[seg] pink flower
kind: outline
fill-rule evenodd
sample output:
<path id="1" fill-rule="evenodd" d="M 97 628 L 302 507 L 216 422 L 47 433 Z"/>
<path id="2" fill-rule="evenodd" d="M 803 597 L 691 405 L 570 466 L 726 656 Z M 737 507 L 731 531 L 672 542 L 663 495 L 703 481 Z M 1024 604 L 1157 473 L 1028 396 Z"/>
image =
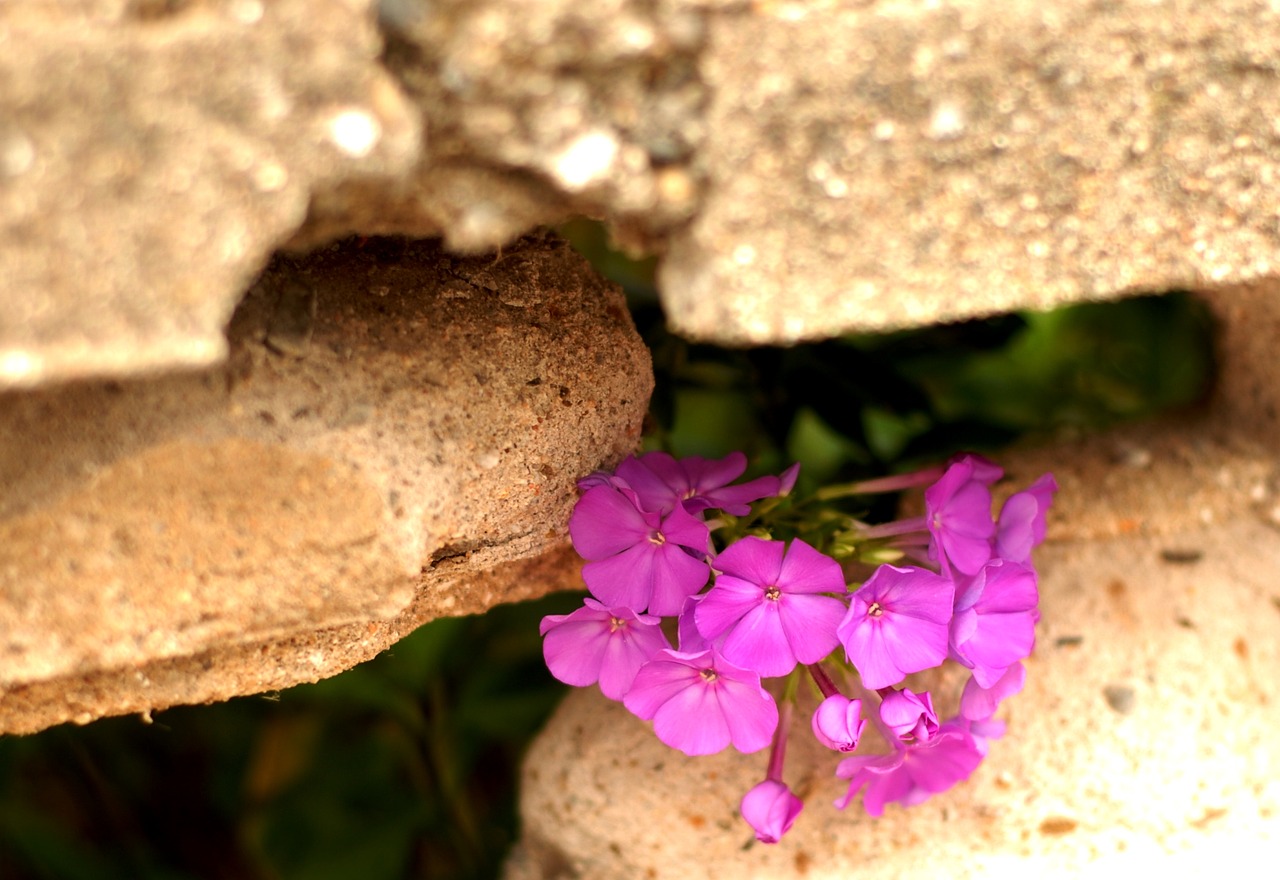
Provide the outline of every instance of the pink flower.
<path id="1" fill-rule="evenodd" d="M 705 557 L 709 549 L 709 528 L 678 505 L 664 516 L 637 508 L 633 495 L 610 485 L 597 485 L 587 490 L 577 503 L 568 525 L 575 549 L 589 563 L 583 567 L 583 578 L 592 594 L 609 606 L 623 606 L 661 616 L 679 614 L 686 598 L 702 589 L 710 573 Z"/>
<path id="2" fill-rule="evenodd" d="M 932 738 L 939 728 L 938 718 L 933 708 L 930 694 L 926 692 L 918 695 L 905 688 L 884 694 L 879 710 L 881 721 L 904 743 L 923 743 Z"/>
<path id="3" fill-rule="evenodd" d="M 602 692 L 611 699 L 620 700 L 630 687 L 639 668 L 659 651 L 670 646 L 659 625 L 659 618 L 637 613 L 626 607 L 610 608 L 588 597 L 583 607 L 568 615 L 550 615 L 543 618 L 539 631 L 544 637 L 543 652 L 548 668 L 558 680 L 576 686 L 587 686 L 598 682 Z"/>
<path id="4" fill-rule="evenodd" d="M 655 733 L 662 742 L 688 755 L 713 754 L 730 745 L 744 753 L 756 752 L 768 745 L 778 722 L 778 710 L 772 696 L 761 688 L 758 674 L 733 665 L 711 650 L 685 653 L 664 649 L 640 669 L 623 701 L 628 710 L 642 719 L 653 720 Z"/>
<path id="5" fill-rule="evenodd" d="M 1016 562 L 1029 563 L 1032 549 L 1044 541 L 1046 530 L 1046 515 L 1058 487 L 1052 474 L 1044 474 L 1027 489 L 1010 496 L 1003 505 L 998 519 L 995 540 L 995 552 L 998 557 Z"/>
<path id="6" fill-rule="evenodd" d="M 783 543 L 748 536 L 731 545 L 715 559 L 715 568 L 722 572 L 694 612 L 698 629 L 708 641 L 727 633 L 720 650 L 728 661 L 766 677 L 786 675 L 799 663 L 809 664 L 825 658 L 838 644 L 836 628 L 846 611 L 843 601 L 822 593 L 844 593 L 845 583 L 839 564 L 797 538 L 787 548 Z"/>
<path id="7" fill-rule="evenodd" d="M 847 698 L 837 693 L 824 699 L 812 716 L 811 726 L 814 734 L 818 741 L 828 748 L 843 752 L 850 752 L 856 749 L 862 733 L 867 723 L 861 716 L 861 700 Z"/>
<path id="8" fill-rule="evenodd" d="M 740 805 L 740 812 L 744 820 L 755 830 L 758 841 L 768 844 L 777 843 L 792 826 L 804 805 L 783 782 L 767 779 L 751 789 L 743 798 Z"/>
<path id="9" fill-rule="evenodd" d="M 908 674 L 940 665 L 947 655 L 948 631 L 955 586 L 950 579 L 920 568 L 882 565 L 851 598 L 849 610 L 837 629 L 837 635 L 867 688 L 878 689 L 897 684 Z"/>
<path id="10" fill-rule="evenodd" d="M 963 719 L 973 722 L 983 722 L 992 718 L 1003 700 L 1020 692 L 1025 683 L 1025 669 L 1021 663 L 1013 663 L 991 687 L 984 689 L 972 675 L 966 683 L 962 694 L 960 706 L 960 715 Z"/>
<path id="11" fill-rule="evenodd" d="M 795 474 L 790 470 L 781 477 L 765 476 L 739 485 L 729 485 L 746 470 L 747 458 L 742 452 L 734 452 L 720 460 L 710 460 L 695 456 L 676 459 L 665 452 L 652 452 L 636 457 L 628 457 L 615 469 L 615 476 L 636 493 L 642 509 L 666 514 L 680 504 L 692 515 L 713 507 L 734 515 L 746 515 L 750 510 L 750 503 L 762 498 L 788 493 L 795 482 Z"/>
<path id="12" fill-rule="evenodd" d="M 958 589 L 955 611 L 950 630 L 950 651 L 953 658 L 971 670 L 980 687 L 991 688 L 1011 665 L 1029 656 L 1034 645 L 1034 627 L 1038 617 L 1038 595 L 1035 572 L 1029 565 L 995 558 L 972 577 L 965 580 Z"/>
<path id="13" fill-rule="evenodd" d="M 948 722 L 929 741 L 898 749 L 889 755 L 871 756 L 855 756 L 842 760 L 835 775 L 851 780 L 845 796 L 835 802 L 837 808 L 844 809 L 865 786 L 864 807 L 869 815 L 881 816 L 886 803 L 898 802 L 906 806 L 916 805 L 968 778 L 981 762 L 983 756 L 972 734 L 961 725 Z"/>
<path id="14" fill-rule="evenodd" d="M 995 524 L 991 515 L 991 497 L 989 485 L 1003 473 L 993 465 L 975 456 L 967 455 L 952 463 L 939 481 L 925 491 L 926 523 L 933 539 L 931 558 L 936 558 L 944 573 L 954 568 L 965 574 L 975 574 L 991 557 Z"/>

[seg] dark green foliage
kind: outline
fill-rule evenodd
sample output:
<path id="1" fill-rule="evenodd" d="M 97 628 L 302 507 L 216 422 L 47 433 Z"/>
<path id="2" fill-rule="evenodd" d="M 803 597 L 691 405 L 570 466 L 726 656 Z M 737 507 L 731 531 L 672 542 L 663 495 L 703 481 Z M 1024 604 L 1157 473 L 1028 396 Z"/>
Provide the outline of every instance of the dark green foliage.
<path id="1" fill-rule="evenodd" d="M 149 726 L 137 717 L 109 719 L 84 728 L 58 727 L 34 737 L 0 739 L 0 877 L 10 880 L 177 880 L 184 878 L 347 880 L 493 877 L 516 834 L 514 784 L 520 756 L 563 692 L 542 666 L 538 622 L 544 614 L 566 612 L 579 603 L 577 597 L 559 596 L 470 618 L 446 619 L 425 626 L 379 657 L 336 678 L 272 696 L 243 698 L 218 706 L 175 709 L 158 714 Z"/>

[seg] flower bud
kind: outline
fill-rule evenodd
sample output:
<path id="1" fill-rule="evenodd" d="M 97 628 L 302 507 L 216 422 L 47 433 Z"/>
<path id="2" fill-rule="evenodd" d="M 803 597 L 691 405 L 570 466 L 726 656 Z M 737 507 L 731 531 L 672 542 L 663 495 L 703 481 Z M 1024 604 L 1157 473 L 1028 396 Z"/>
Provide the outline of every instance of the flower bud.
<path id="1" fill-rule="evenodd" d="M 888 692 L 884 697 L 880 706 L 880 718 L 899 739 L 906 743 L 917 742 L 921 743 L 929 741 L 939 729 L 938 718 L 932 706 L 931 697 L 928 692 L 918 695 L 907 689 Z"/>
<path id="2" fill-rule="evenodd" d="M 840 694 L 835 694 L 822 701 L 812 718 L 812 728 L 815 736 L 825 747 L 844 752 L 850 752 L 856 748 L 866 721 L 861 718 L 861 700 L 850 699 Z"/>
<path id="3" fill-rule="evenodd" d="M 769 844 L 777 843 L 791 827 L 804 805 L 783 782 L 767 779 L 757 785 L 744 796 L 739 806 L 743 819 L 755 830 L 758 841 Z"/>

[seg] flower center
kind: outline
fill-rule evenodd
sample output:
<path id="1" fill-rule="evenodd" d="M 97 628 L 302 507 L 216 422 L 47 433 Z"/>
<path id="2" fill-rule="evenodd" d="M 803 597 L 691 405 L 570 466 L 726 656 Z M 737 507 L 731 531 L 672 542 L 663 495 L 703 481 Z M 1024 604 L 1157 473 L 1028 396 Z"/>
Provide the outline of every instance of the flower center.
<path id="1" fill-rule="evenodd" d="M 713 683 L 718 680 L 718 674 L 713 668 L 706 668 L 701 670 L 700 671 L 700 675 L 705 682 L 709 683 Z"/>
<path id="2" fill-rule="evenodd" d="M 883 615 L 884 609 L 878 602 L 872 602 L 867 610 L 867 615 L 870 617 L 877 618 Z"/>
<path id="3" fill-rule="evenodd" d="M 625 629 L 627 625 L 626 620 L 611 616 L 610 621 L 610 634 L 615 633 L 621 629 Z"/>
<path id="4" fill-rule="evenodd" d="M 658 546 L 663 546 L 666 542 L 666 538 L 661 532 L 655 531 L 650 534 L 648 540 L 652 543 Z"/>
<path id="5" fill-rule="evenodd" d="M 777 585 L 769 585 L 765 592 L 765 597 L 767 600 L 777 602 L 781 596 L 781 591 Z"/>

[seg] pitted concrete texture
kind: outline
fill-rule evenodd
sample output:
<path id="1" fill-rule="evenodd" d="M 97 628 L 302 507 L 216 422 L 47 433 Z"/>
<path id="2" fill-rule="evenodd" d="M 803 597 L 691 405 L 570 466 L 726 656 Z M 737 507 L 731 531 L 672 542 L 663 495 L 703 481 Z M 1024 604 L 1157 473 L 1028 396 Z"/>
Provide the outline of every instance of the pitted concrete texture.
<path id="1" fill-rule="evenodd" d="M 651 0 L 438 0 L 87 0 L 7 4 L 0 8 L 0 276 L 8 282 L 0 319 L 0 387 L 26 387 L 80 377 L 126 376 L 219 362 L 227 353 L 220 330 L 251 279 L 278 247 L 309 248 L 346 233 L 444 235 L 451 248 L 472 252 L 499 247 L 529 229 L 577 213 L 604 218 L 624 245 L 661 254 L 661 294 L 675 330 L 725 344 L 777 343 L 1180 287 L 1211 290 L 1276 276 L 1280 93 L 1280 14 L 1268 0 L 1226 0 L 1210 5 L 1070 0 L 1049 5 L 970 0 L 929 3 Z"/>
<path id="2" fill-rule="evenodd" d="M 1232 0 L 1210 6 L 1140 2 L 979 2 L 757 3 L 741 14 L 713 16 L 701 70 L 709 95 L 699 167 L 706 169 L 705 197 L 689 229 L 676 234 L 660 275 L 666 306 L 678 331 L 723 342 L 757 343 L 827 336 L 846 330 L 896 327 L 1143 290 L 1201 289 L 1275 274 L 1280 243 L 1275 226 L 1280 149 L 1274 121 L 1280 108 L 1280 79 L 1273 74 L 1280 43 L 1280 10 L 1264 0 Z"/>
<path id="3" fill-rule="evenodd" d="M 1280 748 L 1271 732 L 1280 724 L 1280 685 L 1271 673 L 1280 661 L 1280 589 L 1273 574 L 1280 559 L 1280 468 L 1274 440 L 1280 401 L 1280 377 L 1269 344 L 1280 321 L 1280 286 L 1269 283 L 1207 296 L 1216 318 L 1219 376 L 1213 397 L 1197 410 L 1174 418 L 1001 456 L 1014 487 L 1052 470 L 1059 481 L 1047 543 L 1037 551 L 1042 617 L 1024 691 L 1001 707 L 1010 729 L 971 780 L 925 804 L 871 819 L 857 805 L 840 815 L 828 806 L 844 789 L 831 775 L 835 757 L 815 744 L 802 722 L 789 747 L 787 780 L 807 804 L 794 830 L 777 847 L 745 846 L 753 836 L 734 811 L 742 794 L 764 777 L 764 755 L 689 759 L 660 745 L 647 725 L 591 691 L 571 694 L 525 760 L 523 799 L 524 837 L 508 865 L 507 880 L 612 877 L 876 878 L 1127 877 L 1150 871 L 1193 877 L 1253 868 L 1280 847 Z"/>
<path id="4" fill-rule="evenodd" d="M 409 171 L 420 153 L 420 117 L 376 59 L 381 45 L 365 4 L 328 0 L 215 0 L 187 3 L 105 1 L 62 4 L 3 4 L 0 13 L 0 271 L 5 293 L 0 315 L 0 389 L 92 376 L 120 376 L 216 364 L 228 354 L 223 328 L 247 286 L 276 249 L 305 221 L 312 195 L 350 179 L 394 181 Z"/>
<path id="5" fill-rule="evenodd" d="M 566 551 L 566 525 L 580 475 L 616 461 L 636 446 L 652 383 L 651 365 L 619 293 L 559 239 L 534 236 L 487 258 L 446 257 L 435 244 L 397 239 L 350 240 L 301 259 L 279 258 L 254 285 L 230 322 L 230 360 L 224 368 L 162 378 L 82 383 L 0 396 L 0 731 L 28 731 L 59 722 L 226 697 L 325 677 L 369 657 L 431 617 L 472 613 L 574 584 L 577 570 Z"/>
<path id="6" fill-rule="evenodd" d="M 1266 863 L 1280 845 L 1280 754 L 1272 732 L 1280 722 L 1280 688 L 1272 672 L 1280 661 L 1280 593 L 1271 574 L 1280 563 L 1280 542 L 1273 526 L 1241 521 L 1169 537 L 1057 543 L 1040 548 L 1043 621 L 1023 692 L 1001 707 L 1010 728 L 970 780 L 916 808 L 890 805 L 880 819 L 866 816 L 859 801 L 842 813 L 830 806 L 846 787 L 831 775 L 839 756 L 816 745 L 802 716 L 789 743 L 785 778 L 806 804 L 793 830 L 776 846 L 760 845 L 735 811 L 742 795 L 764 776 L 767 753 L 688 758 L 658 743 L 649 726 L 590 689 L 571 694 L 526 759 L 523 786 L 524 838 L 507 865 L 506 880 L 607 877 L 628 880 L 905 878 L 1128 877 L 1162 871 L 1171 876 L 1211 876 Z M 1172 561 L 1163 555 L 1170 546 L 1202 552 L 1197 561 Z"/>

